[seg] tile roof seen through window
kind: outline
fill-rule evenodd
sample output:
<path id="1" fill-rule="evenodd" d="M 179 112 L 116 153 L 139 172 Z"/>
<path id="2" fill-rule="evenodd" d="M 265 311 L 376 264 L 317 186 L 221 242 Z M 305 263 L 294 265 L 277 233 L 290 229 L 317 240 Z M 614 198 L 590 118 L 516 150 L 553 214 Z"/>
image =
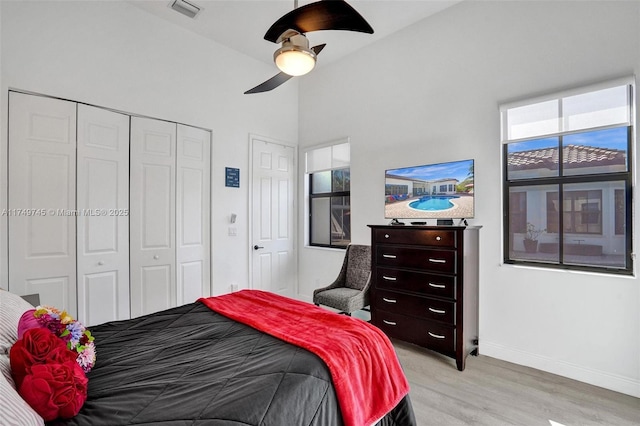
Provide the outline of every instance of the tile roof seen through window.
<path id="1" fill-rule="evenodd" d="M 563 147 L 563 166 L 573 168 L 603 166 L 622 165 L 626 164 L 626 151 L 580 145 L 567 145 Z M 557 169 L 559 157 L 557 148 L 544 148 L 525 151 L 508 153 L 508 167 L 509 171 L 547 168 L 548 169 Z"/>

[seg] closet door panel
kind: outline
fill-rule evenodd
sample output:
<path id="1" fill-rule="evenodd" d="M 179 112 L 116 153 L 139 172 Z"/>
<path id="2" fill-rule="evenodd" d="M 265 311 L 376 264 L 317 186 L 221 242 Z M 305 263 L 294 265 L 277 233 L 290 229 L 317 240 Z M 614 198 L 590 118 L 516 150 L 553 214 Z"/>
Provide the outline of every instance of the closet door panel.
<path id="1" fill-rule="evenodd" d="M 129 311 L 128 306 L 121 306 L 122 293 L 121 284 L 123 281 L 128 283 L 128 276 L 124 276 L 122 272 L 117 270 L 110 270 L 110 271 L 95 273 L 85 273 L 79 277 L 79 303 L 80 319 L 84 315 L 86 323 L 90 325 L 100 324 L 106 322 L 122 319 Z M 126 290 L 128 302 L 128 287 Z"/>
<path id="2" fill-rule="evenodd" d="M 147 118 L 131 117 L 130 170 L 130 266 L 131 292 L 131 313 L 134 317 L 175 306 L 177 302 L 176 280 L 175 207 L 176 179 L 176 124 Z"/>
<path id="3" fill-rule="evenodd" d="M 177 274 L 178 304 L 190 303 L 200 297 L 210 295 L 210 167 L 211 132 L 205 130 L 179 124 L 177 128 L 177 192 L 176 203 L 177 227 L 176 231 L 178 276 Z"/>
<path id="4" fill-rule="evenodd" d="M 76 103 L 13 92 L 9 93 L 9 177 L 8 200 L 9 246 L 9 289 L 18 294 L 39 293 L 41 302 L 67 310 L 72 315 L 76 316 L 76 239 L 75 216 L 76 148 Z"/>
<path id="5" fill-rule="evenodd" d="M 140 286 L 140 290 L 143 303 L 142 304 L 144 314 L 155 312 L 166 309 L 175 305 L 175 301 L 171 298 L 176 291 L 171 287 L 175 285 L 174 268 L 170 265 L 165 264 L 156 266 L 142 266 L 140 275 L 141 281 Z"/>
<path id="6" fill-rule="evenodd" d="M 140 169 L 142 177 L 141 209 L 140 213 L 143 219 L 141 233 L 142 238 L 141 247 L 146 250 L 161 249 L 170 249 L 172 245 L 172 222 L 174 218 L 173 211 L 174 207 L 172 197 L 173 190 L 174 170 L 174 165 L 141 164 Z"/>
<path id="7" fill-rule="evenodd" d="M 78 319 L 87 325 L 129 318 L 129 219 L 128 215 L 129 201 L 129 116 L 100 108 L 78 104 L 77 193 L 78 214 L 77 218 L 78 278 Z"/>

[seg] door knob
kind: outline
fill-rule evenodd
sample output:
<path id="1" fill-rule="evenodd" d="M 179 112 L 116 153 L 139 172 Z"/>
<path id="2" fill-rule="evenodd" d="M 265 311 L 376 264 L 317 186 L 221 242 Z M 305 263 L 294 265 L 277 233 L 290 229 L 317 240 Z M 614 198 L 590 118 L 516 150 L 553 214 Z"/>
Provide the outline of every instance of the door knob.
<path id="1" fill-rule="evenodd" d="M 263 249 L 264 247 L 262 246 L 254 245 L 253 249 L 254 247 L 254 251 L 255 250 Z"/>

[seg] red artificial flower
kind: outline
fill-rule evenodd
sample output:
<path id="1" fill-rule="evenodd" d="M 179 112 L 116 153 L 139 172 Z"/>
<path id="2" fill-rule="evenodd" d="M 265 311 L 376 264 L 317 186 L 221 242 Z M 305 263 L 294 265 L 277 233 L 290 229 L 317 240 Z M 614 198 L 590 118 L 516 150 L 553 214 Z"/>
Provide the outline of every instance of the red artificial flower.
<path id="1" fill-rule="evenodd" d="M 25 377 L 19 389 L 19 393 L 28 404 L 46 421 L 50 421 L 59 417 L 64 418 L 70 418 L 76 416 L 86 400 L 87 385 L 88 381 L 82 368 L 74 361 L 66 361 L 62 363 L 36 364 L 31 366 L 30 371 Z"/>
<path id="2" fill-rule="evenodd" d="M 46 329 L 42 328 L 35 328 L 27 330 L 24 334 L 23 338 L 19 340 L 11 347 L 10 354 L 10 360 L 12 372 L 17 387 L 19 388 L 23 379 L 33 365 L 49 362 L 64 362 L 70 360 L 75 361 L 77 355 L 70 351 L 66 346 L 63 341 Z"/>

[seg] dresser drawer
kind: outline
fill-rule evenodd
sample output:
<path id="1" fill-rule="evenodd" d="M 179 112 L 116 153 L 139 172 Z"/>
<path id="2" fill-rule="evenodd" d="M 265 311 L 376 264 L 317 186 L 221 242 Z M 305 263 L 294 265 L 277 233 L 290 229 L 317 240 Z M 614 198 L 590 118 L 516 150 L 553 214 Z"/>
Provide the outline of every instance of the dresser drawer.
<path id="1" fill-rule="evenodd" d="M 454 248 L 456 247 L 456 231 L 452 230 L 433 230 L 421 229 L 401 228 L 393 229 L 374 229 L 374 235 L 375 241 L 382 244 L 396 244 L 419 245 L 423 245 Z"/>
<path id="2" fill-rule="evenodd" d="M 400 313 L 404 315 L 447 323 L 451 325 L 455 325 L 455 302 L 446 301 L 424 297 L 419 297 L 401 293 L 380 290 L 376 290 L 373 302 L 376 308 L 388 312 Z"/>
<path id="3" fill-rule="evenodd" d="M 415 318 L 396 313 L 378 310 L 373 323 L 389 336 L 413 343 L 448 354 L 455 353 L 455 327 Z"/>
<path id="4" fill-rule="evenodd" d="M 379 267 L 375 269 L 375 276 L 376 288 L 381 289 L 404 291 L 451 299 L 455 299 L 456 295 L 456 277 L 449 275 L 437 275 L 428 273 L 398 269 Z"/>
<path id="5" fill-rule="evenodd" d="M 419 269 L 427 271 L 434 271 L 454 274 L 456 271 L 456 252 L 451 250 L 437 249 L 417 248 L 388 245 L 379 245 L 375 247 L 376 255 L 376 264 L 382 266 L 400 267 L 411 269 Z"/>

